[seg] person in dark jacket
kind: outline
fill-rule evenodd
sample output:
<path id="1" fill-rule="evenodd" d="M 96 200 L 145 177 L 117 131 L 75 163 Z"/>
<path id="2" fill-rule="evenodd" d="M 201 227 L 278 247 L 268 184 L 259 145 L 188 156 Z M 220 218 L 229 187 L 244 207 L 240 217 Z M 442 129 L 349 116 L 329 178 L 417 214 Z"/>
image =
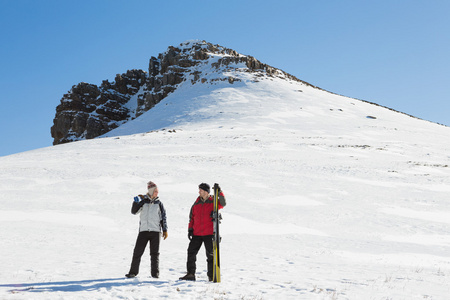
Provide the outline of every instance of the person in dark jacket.
<path id="1" fill-rule="evenodd" d="M 213 281 L 213 235 L 214 231 L 213 227 L 212 214 L 214 207 L 214 198 L 210 194 L 210 186 L 204 182 L 199 185 L 199 196 L 191 207 L 189 219 L 188 232 L 188 237 L 190 241 L 187 252 L 187 274 L 179 279 L 195 281 L 196 263 L 196 256 L 202 245 L 204 243 L 206 252 L 207 262 L 207 274 L 209 281 Z M 226 204 L 226 200 L 223 193 L 220 189 L 218 206 L 221 210 Z"/>
<path id="2" fill-rule="evenodd" d="M 125 275 L 128 278 L 132 278 L 138 275 L 141 258 L 149 241 L 150 244 L 151 270 L 151 275 L 154 279 L 159 277 L 159 248 L 160 244 L 161 230 L 164 241 L 168 236 L 168 231 L 166 216 L 166 212 L 162 203 L 158 197 L 158 189 L 155 183 L 151 181 L 147 185 L 148 191 L 146 195 L 139 195 L 134 198 L 131 211 L 132 214 L 140 214 L 139 232 L 134 249 L 132 261 L 129 273 Z"/>

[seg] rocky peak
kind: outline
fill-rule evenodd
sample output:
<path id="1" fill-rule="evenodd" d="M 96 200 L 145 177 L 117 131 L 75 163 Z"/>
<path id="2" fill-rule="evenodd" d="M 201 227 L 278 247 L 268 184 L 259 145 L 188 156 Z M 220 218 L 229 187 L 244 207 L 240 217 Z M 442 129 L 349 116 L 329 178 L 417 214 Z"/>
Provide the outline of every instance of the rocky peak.
<path id="1" fill-rule="evenodd" d="M 250 56 L 239 54 L 234 50 L 202 41 L 195 40 L 182 43 L 177 47 L 171 46 L 164 52 L 155 57 L 150 57 L 148 72 L 141 70 L 129 70 L 125 73 L 116 75 L 114 82 L 104 80 L 100 86 L 83 82 L 73 86 L 71 90 L 63 96 L 60 103 L 56 109 L 56 113 L 51 130 L 51 134 L 54 139 L 53 145 L 84 139 L 90 139 L 102 135 L 149 110 L 177 88 L 181 83 L 186 82 L 193 84 L 212 84 L 218 80 L 227 81 L 231 84 L 240 79 L 230 76 L 223 76 L 223 71 L 232 67 L 243 72 L 255 72 L 255 78 L 262 76 L 275 76 L 300 81 L 295 77 L 261 62 Z M 204 73 L 206 63 L 210 65 L 209 72 L 216 73 L 216 77 Z"/>

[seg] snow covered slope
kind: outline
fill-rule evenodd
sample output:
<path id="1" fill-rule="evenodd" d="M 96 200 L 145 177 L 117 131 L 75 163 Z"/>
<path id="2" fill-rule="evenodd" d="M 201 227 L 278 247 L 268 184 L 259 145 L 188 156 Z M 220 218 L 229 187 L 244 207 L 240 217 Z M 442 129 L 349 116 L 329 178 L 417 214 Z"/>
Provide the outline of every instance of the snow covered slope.
<path id="1" fill-rule="evenodd" d="M 210 84 L 184 83 L 151 110 L 100 138 L 55 146 L 0 158 L 0 263 L 0 299 L 398 299 L 446 299 L 450 292 L 450 157 L 449 128 L 421 120 L 361 101 L 332 94 L 297 81 L 230 70 L 234 74 L 209 74 L 210 79 L 234 75 L 234 84 L 217 79 Z M 222 284 L 207 283 L 204 251 L 199 252 L 197 282 L 181 282 L 177 279 L 185 273 L 188 215 L 200 182 L 219 183 L 226 194 L 228 205 L 223 209 L 222 236 Z M 133 196 L 144 192 L 148 179 L 157 183 L 168 215 L 169 238 L 161 244 L 161 279 L 150 278 L 148 251 L 143 257 L 140 276 L 128 281 L 123 275 L 128 271 L 138 227 L 138 218 L 130 213 Z"/>

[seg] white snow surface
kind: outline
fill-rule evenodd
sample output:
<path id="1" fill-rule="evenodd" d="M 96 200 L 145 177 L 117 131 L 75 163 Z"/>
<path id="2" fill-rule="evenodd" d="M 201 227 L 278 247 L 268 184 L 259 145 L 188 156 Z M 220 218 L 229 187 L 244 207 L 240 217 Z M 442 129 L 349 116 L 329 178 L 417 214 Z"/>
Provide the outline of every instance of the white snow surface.
<path id="1" fill-rule="evenodd" d="M 145 114 L 100 138 L 66 144 L 0 157 L 0 299 L 376 299 L 448 299 L 450 292 L 450 128 L 414 118 L 379 106 L 333 94 L 293 81 L 270 77 L 256 78 L 250 73 L 223 74 L 242 80 L 231 84 L 226 81 L 192 85 L 187 82 Z M 204 247 L 197 256 L 197 282 L 178 281 L 186 273 L 187 228 L 189 211 L 198 194 L 198 184 L 202 182 L 219 183 L 227 198 L 227 205 L 223 210 L 221 254 L 222 283 L 211 283 L 207 281 Z M 133 197 L 144 192 L 149 179 L 158 185 L 161 199 L 167 210 L 169 237 L 160 244 L 160 279 L 150 278 L 148 249 L 144 252 L 139 277 L 126 280 L 140 219 L 130 213 Z"/>

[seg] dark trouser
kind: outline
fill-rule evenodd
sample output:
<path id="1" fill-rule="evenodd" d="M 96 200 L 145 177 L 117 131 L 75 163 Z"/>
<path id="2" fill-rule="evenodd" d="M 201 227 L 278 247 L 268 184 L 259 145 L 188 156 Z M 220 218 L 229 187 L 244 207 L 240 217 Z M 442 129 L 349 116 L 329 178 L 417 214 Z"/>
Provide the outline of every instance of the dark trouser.
<path id="1" fill-rule="evenodd" d="M 211 278 L 213 275 L 213 238 L 212 234 L 207 236 L 193 236 L 192 240 L 190 241 L 189 246 L 187 252 L 188 252 L 187 259 L 187 272 L 191 274 L 195 274 L 196 270 L 196 258 L 197 254 L 201 247 L 202 243 L 204 243 L 206 252 L 207 262 L 207 275 Z"/>
<path id="2" fill-rule="evenodd" d="M 139 268 L 141 260 L 141 256 L 142 256 L 145 250 L 147 243 L 150 242 L 151 271 L 152 277 L 159 277 L 159 254 L 160 236 L 160 232 L 154 232 L 144 231 L 140 232 L 137 238 L 134 250 L 133 255 L 130 271 L 129 273 L 138 275 L 139 271 Z"/>

